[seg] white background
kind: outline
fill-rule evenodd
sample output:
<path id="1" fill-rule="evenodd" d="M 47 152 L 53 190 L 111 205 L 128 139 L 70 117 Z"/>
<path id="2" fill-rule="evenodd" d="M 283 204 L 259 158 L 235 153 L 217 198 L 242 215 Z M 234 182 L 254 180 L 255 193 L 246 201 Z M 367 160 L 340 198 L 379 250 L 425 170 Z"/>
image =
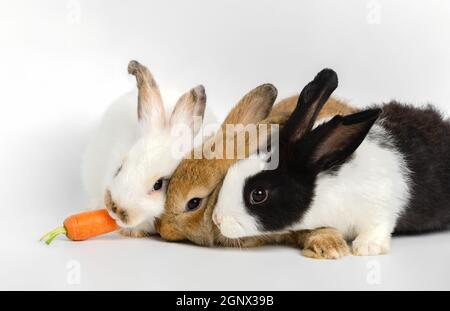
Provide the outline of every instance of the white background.
<path id="1" fill-rule="evenodd" d="M 209 108 L 222 117 L 245 92 L 264 82 L 274 83 L 279 89 L 280 97 L 294 94 L 322 68 L 331 66 L 339 73 L 340 85 L 336 94 L 360 106 L 396 99 L 416 104 L 432 102 L 446 112 L 450 111 L 450 2 L 445 0 L 402 0 L 386 1 L 344 0 L 279 1 L 257 0 L 124 1 L 74 0 L 9 1 L 1 0 L 0 5 L 0 249 L 0 289 L 376 289 L 450 289 L 450 232 L 422 236 L 395 238 L 391 255 L 373 258 L 350 257 L 340 261 L 315 261 L 300 257 L 298 250 L 282 247 L 268 247 L 250 250 L 208 249 L 185 244 L 165 243 L 156 239 L 138 240 L 124 238 L 114 234 L 81 243 L 68 242 L 62 237 L 50 247 L 35 242 L 40 235 L 61 223 L 66 216 L 80 211 L 86 204 L 79 173 L 82 152 L 92 128 L 113 99 L 134 87 L 133 79 L 125 73 L 129 59 L 136 59 L 149 66 L 165 93 L 180 93 L 201 82 L 206 86 Z M 78 264 L 81 278 L 74 277 Z"/>

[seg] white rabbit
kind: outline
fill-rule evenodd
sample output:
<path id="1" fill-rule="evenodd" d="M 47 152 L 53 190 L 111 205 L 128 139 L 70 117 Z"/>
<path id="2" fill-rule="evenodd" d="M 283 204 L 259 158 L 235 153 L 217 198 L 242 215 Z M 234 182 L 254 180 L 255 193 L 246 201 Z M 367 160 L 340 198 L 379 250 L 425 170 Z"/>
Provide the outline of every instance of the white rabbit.
<path id="1" fill-rule="evenodd" d="M 82 172 L 83 183 L 92 201 L 92 208 L 106 208 L 122 229 L 120 233 L 130 236 L 141 237 L 155 233 L 154 221 L 163 212 L 165 200 L 165 191 L 168 180 L 184 155 L 184 151 L 190 150 L 194 138 L 202 125 L 206 103 L 206 96 L 204 87 L 200 85 L 190 90 L 179 98 L 171 114 L 165 111 L 158 86 L 147 68 L 136 61 L 131 61 L 128 66 L 128 72 L 136 76 L 138 90 L 138 94 L 130 93 L 123 96 L 111 105 L 104 115 L 102 122 L 88 145 L 83 159 Z"/>

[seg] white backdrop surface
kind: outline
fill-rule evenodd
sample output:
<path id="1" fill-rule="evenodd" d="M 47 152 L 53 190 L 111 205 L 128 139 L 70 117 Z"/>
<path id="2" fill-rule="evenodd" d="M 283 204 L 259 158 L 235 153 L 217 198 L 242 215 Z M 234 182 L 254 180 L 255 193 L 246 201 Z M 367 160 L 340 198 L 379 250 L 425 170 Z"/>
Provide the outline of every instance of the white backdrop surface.
<path id="1" fill-rule="evenodd" d="M 83 209 L 88 201 L 81 187 L 80 170 L 81 155 L 91 130 L 111 101 L 134 86 L 134 80 L 125 72 L 128 61 L 134 58 L 150 67 L 165 94 L 179 94 L 200 82 L 206 86 L 209 108 L 221 118 L 245 92 L 261 83 L 270 82 L 278 86 L 280 97 L 294 94 L 323 67 L 335 68 L 340 77 L 340 86 L 335 94 L 359 106 L 396 99 L 414 104 L 433 103 L 446 112 L 450 112 L 450 2 L 445 0 L 337 0 L 279 1 L 257 0 L 126 1 L 74 0 L 9 1 L 1 0 L 0 5 L 0 189 L 0 289 L 373 289 L 450 289 L 450 232 L 421 236 L 394 238 L 391 255 L 373 258 L 350 257 L 340 261 L 315 261 L 302 258 L 297 250 L 281 247 L 269 247 L 249 250 L 207 249 L 186 244 L 165 243 L 156 239 L 140 240 L 127 239 L 114 234 L 82 243 L 72 243 L 59 238 L 50 248 L 37 243 L 37 237 L 56 226 L 68 215 Z"/>

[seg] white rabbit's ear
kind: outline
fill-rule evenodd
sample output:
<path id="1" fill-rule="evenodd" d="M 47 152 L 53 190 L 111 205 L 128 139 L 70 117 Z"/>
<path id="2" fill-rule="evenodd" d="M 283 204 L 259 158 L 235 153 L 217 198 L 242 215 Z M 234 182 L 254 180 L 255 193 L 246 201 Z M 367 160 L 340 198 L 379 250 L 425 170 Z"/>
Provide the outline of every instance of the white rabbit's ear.
<path id="1" fill-rule="evenodd" d="M 206 105 L 206 95 L 204 86 L 200 85 L 182 95 L 178 100 L 175 106 L 170 119 L 170 125 L 173 129 L 173 127 L 179 125 L 185 125 L 189 127 L 192 131 L 192 137 L 194 137 L 200 129 L 202 124 L 203 119 Z"/>
<path id="2" fill-rule="evenodd" d="M 128 68 L 128 72 L 136 77 L 138 92 L 138 111 L 137 109 L 139 123 L 143 132 L 153 129 L 159 129 L 165 127 L 166 121 L 165 112 L 162 99 L 159 88 L 151 73 L 145 66 L 134 60 L 129 62 Z"/>

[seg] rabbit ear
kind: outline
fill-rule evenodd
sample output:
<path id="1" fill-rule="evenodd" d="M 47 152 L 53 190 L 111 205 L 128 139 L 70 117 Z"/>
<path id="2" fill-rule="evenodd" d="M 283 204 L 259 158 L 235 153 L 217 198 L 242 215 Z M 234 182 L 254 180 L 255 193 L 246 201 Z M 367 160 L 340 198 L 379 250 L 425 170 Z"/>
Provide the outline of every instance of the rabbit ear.
<path id="1" fill-rule="evenodd" d="M 304 87 L 299 97 L 296 108 L 286 123 L 281 135 L 283 140 L 290 142 L 298 141 L 302 137 L 311 130 L 318 115 L 323 106 L 331 95 L 333 91 L 337 88 L 338 82 L 337 74 L 332 69 L 324 69 L 316 75 L 313 81 L 312 81 Z"/>
<path id="2" fill-rule="evenodd" d="M 279 127 L 285 123 L 291 112 L 280 109 L 276 111 L 272 110 L 268 117 L 255 124 L 251 123 L 241 127 L 236 126 L 233 131 L 229 132 L 225 123 L 221 126 L 223 131 L 219 131 L 216 135 L 204 142 L 204 151 L 206 156 L 211 158 L 215 156 L 223 157 L 229 160 L 234 160 L 228 163 L 243 159 L 256 152 L 265 152 L 271 149 L 272 144 L 278 144 L 279 134 Z M 215 146 L 219 146 L 220 150 L 216 150 Z"/>
<path id="3" fill-rule="evenodd" d="M 236 153 L 239 149 L 237 145 L 238 143 L 236 131 L 240 132 L 239 127 L 255 126 L 255 124 L 262 123 L 265 118 L 269 115 L 277 95 L 277 90 L 272 84 L 264 84 L 254 89 L 248 93 L 238 102 L 225 119 L 217 133 L 204 142 L 203 147 L 204 155 L 208 158 L 218 157 L 222 159 L 235 160 L 239 159 Z M 245 135 L 244 146 L 239 145 L 246 148 L 241 156 L 247 155 L 255 150 L 258 144 L 254 144 L 249 147 L 250 140 L 253 144 L 255 141 L 251 140 L 249 136 Z M 233 127 L 233 131 L 229 132 L 229 127 Z M 226 146 L 235 146 L 227 150 Z M 259 125 L 256 129 L 259 133 Z"/>
<path id="4" fill-rule="evenodd" d="M 134 60 L 129 62 L 128 68 L 128 72 L 136 77 L 138 92 L 138 119 L 141 126 L 142 130 L 146 131 L 152 129 L 164 128 L 166 124 L 165 113 L 163 103 L 159 88 L 151 73 L 145 66 Z"/>
<path id="5" fill-rule="evenodd" d="M 257 139 L 250 139 L 251 137 L 246 135 L 244 143 L 245 143 L 245 149 L 248 153 L 245 154 L 245 158 L 254 153 L 269 151 L 274 146 L 278 145 L 279 137 L 279 129 L 286 121 L 290 115 L 289 113 L 278 112 L 273 114 L 271 113 L 268 117 L 257 124 L 256 127 Z"/>
<path id="6" fill-rule="evenodd" d="M 206 95 L 204 86 L 199 85 L 188 92 L 182 95 L 177 102 L 172 113 L 170 120 L 170 126 L 173 127 L 179 124 L 187 125 L 192 131 L 192 137 L 194 137 L 197 133 L 201 127 L 204 115 L 206 104 Z"/>
<path id="7" fill-rule="evenodd" d="M 227 124 L 239 124 L 246 125 L 259 122 L 267 117 L 269 114 L 277 96 L 277 89 L 271 84 L 264 84 L 252 90 L 243 97 L 229 113 L 222 124 L 222 128 Z"/>
<path id="8" fill-rule="evenodd" d="M 381 109 L 371 109 L 352 114 L 344 117 L 339 115 L 334 117 L 333 119 L 319 126 L 301 140 L 295 145 L 294 152 L 289 158 L 288 162 L 298 168 L 300 162 L 309 171 L 319 172 L 326 170 L 342 163 L 358 148 L 381 113 Z"/>

